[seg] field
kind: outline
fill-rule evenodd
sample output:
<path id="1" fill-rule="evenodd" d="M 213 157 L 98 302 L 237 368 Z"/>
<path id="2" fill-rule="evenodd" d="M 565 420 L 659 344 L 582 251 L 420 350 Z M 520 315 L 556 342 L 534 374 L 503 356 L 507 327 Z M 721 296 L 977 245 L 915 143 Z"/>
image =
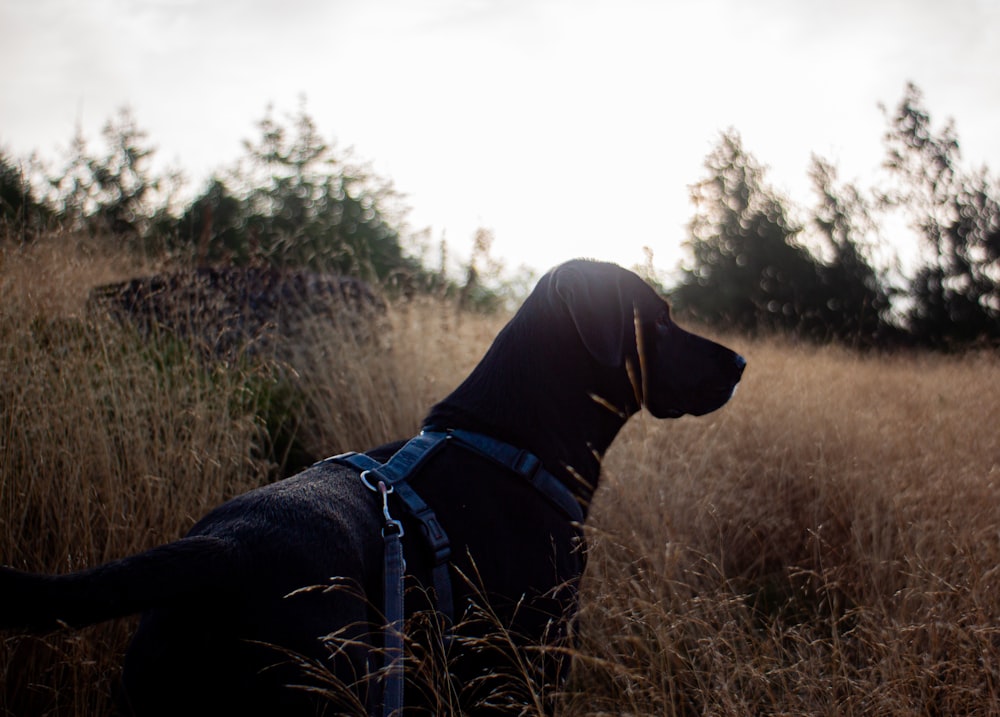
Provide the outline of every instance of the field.
<path id="1" fill-rule="evenodd" d="M 590 550 L 571 679 L 557 694 L 560 715 L 1000 715 L 1000 360 L 995 354 L 866 356 L 779 340 L 717 337 L 746 356 L 750 364 L 734 401 L 714 415 L 663 422 L 641 414 L 628 425 L 610 451 L 588 525 Z M 280 365 L 208 363 L 168 339 L 155 345 L 83 307 L 89 287 L 149 269 L 98 243 L 63 240 L 24 252 L 0 252 L 0 562 L 32 570 L 66 571 L 128 554 L 177 537 L 218 501 L 273 478 L 290 447 L 318 457 L 413 434 L 424 411 L 475 364 L 503 319 L 460 314 L 447 304 L 430 300 L 392 305 L 390 339 L 380 344 L 344 341 L 342 333 L 317 329 Z M 39 637 L 0 635 L 0 713 L 14 715 L 90 715 L 107 713 L 133 619 Z M 286 443 L 266 440 L 284 420 Z"/>

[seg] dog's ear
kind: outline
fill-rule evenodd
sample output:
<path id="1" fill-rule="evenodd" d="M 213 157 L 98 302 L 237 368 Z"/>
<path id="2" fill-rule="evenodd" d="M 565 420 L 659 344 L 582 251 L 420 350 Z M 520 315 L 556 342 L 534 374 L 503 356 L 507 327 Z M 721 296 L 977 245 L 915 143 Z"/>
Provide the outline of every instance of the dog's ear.
<path id="1" fill-rule="evenodd" d="M 607 271 L 598 271 L 606 265 L 561 266 L 554 274 L 551 289 L 567 308 L 585 348 L 602 366 L 617 367 L 623 363 L 626 336 L 633 325 L 633 308 L 623 304 L 619 278 Z"/>

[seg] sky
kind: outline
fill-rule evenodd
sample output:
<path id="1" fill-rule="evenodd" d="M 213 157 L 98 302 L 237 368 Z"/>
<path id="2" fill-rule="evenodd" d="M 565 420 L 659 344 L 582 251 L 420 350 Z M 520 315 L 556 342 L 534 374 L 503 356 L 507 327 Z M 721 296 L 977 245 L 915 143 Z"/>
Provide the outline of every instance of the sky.
<path id="1" fill-rule="evenodd" d="M 1000 0 L 676 0 L 0 0 L 0 148 L 13 157 L 61 157 L 78 128 L 98 148 L 101 127 L 123 107 L 129 107 L 155 147 L 160 165 L 182 169 L 194 194 L 212 174 L 232 166 L 270 104 L 279 119 L 296 112 L 302 99 L 323 137 L 367 163 L 405 196 L 411 229 L 426 229 L 432 246 L 445 239 L 452 255 L 467 255 L 478 227 L 494 233 L 493 252 L 508 265 L 541 271 L 570 257 L 585 256 L 631 265 L 644 261 L 643 246 L 653 249 L 655 265 L 670 270 L 683 256 L 681 247 L 692 212 L 688 188 L 705 175 L 703 161 L 726 129 L 739 131 L 746 149 L 767 167 L 770 184 L 796 202 L 811 201 L 807 171 L 813 153 L 837 163 L 842 180 L 877 183 L 886 121 L 880 106 L 896 107 L 909 81 L 919 86 L 936 127 L 953 118 L 966 162 L 1000 168 Z"/>

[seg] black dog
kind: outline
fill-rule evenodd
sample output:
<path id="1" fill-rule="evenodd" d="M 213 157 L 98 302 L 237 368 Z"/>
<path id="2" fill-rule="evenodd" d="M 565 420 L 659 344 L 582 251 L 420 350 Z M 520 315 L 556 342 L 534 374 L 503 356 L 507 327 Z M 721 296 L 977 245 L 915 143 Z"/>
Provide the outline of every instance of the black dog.
<path id="1" fill-rule="evenodd" d="M 314 714 L 323 710 L 325 696 L 287 685 L 321 685 L 288 655 L 308 657 L 354 688 L 354 705 L 376 704 L 378 692 L 366 692 L 364 677 L 379 668 L 383 593 L 383 498 L 364 485 L 355 470 L 328 459 L 298 475 L 237 497 L 214 510 L 179 541 L 91 569 L 61 577 L 0 571 L 0 625 L 41 630 L 64 624 L 80 626 L 132 613 L 145 612 L 126 659 L 124 685 L 130 707 L 136 714 Z M 597 486 L 601 458 L 628 417 L 644 406 L 656 417 L 668 418 L 712 412 L 730 399 L 746 365 L 743 358 L 726 348 L 680 329 L 670 318 L 668 305 L 636 275 L 612 264 L 573 260 L 546 274 L 468 378 L 429 412 L 425 426 L 489 436 L 538 457 L 548 476 L 585 511 Z M 529 644 L 560 640 L 575 609 L 576 586 L 584 567 L 580 524 L 572 520 L 573 511 L 509 469 L 455 441 L 441 448 L 416 469 L 408 484 L 435 513 L 451 544 L 450 573 L 459 639 L 449 642 L 456 674 L 474 692 L 496 657 L 460 639 L 473 605 L 487 603 L 496 621 Z M 427 589 L 407 592 L 407 614 L 433 605 L 435 560 L 420 538 L 422 527 L 411 515 L 403 518 L 407 582 Z M 398 444 L 368 452 L 381 462 L 391 457 Z M 394 495 L 387 504 L 396 515 L 407 513 Z M 330 584 L 333 577 L 340 589 L 303 589 Z"/>

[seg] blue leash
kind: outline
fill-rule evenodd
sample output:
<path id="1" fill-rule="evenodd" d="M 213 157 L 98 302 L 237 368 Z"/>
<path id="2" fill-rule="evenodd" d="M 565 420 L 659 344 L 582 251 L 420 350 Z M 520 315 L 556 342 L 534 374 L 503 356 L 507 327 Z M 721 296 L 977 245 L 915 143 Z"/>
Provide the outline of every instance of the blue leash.
<path id="1" fill-rule="evenodd" d="M 433 575 L 436 608 L 452 623 L 454 619 L 453 594 L 448 563 L 451 553 L 448 537 L 433 511 L 407 482 L 425 462 L 445 445 L 452 443 L 487 458 L 528 481 L 553 506 L 571 521 L 582 523 L 585 517 L 582 508 L 568 488 L 548 472 L 537 457 L 528 452 L 484 435 L 461 430 L 441 430 L 428 428 L 405 444 L 383 464 L 365 454 L 351 452 L 337 455 L 325 460 L 352 466 L 361 471 L 362 483 L 382 496 L 385 523 L 382 532 L 385 545 L 384 600 L 386 625 L 385 652 L 386 677 L 383 698 L 383 716 L 401 715 L 403 706 L 404 662 L 403 657 L 404 621 L 403 583 L 405 564 L 402 545 L 403 525 L 389 513 L 389 495 L 394 494 L 401 500 L 408 514 L 418 522 L 424 539 L 434 556 Z"/>
<path id="2" fill-rule="evenodd" d="M 404 680 L 404 617 L 403 584 L 405 569 L 405 560 L 403 554 L 402 538 L 405 533 L 401 522 L 392 518 L 388 505 L 388 496 L 394 491 L 380 480 L 377 487 L 382 497 L 385 522 L 382 532 L 385 548 L 384 593 L 385 618 L 387 622 L 384 649 L 384 659 L 386 667 L 383 707 L 385 715 L 389 716 L 402 709 Z M 367 481 L 362 473 L 362 480 Z"/>

